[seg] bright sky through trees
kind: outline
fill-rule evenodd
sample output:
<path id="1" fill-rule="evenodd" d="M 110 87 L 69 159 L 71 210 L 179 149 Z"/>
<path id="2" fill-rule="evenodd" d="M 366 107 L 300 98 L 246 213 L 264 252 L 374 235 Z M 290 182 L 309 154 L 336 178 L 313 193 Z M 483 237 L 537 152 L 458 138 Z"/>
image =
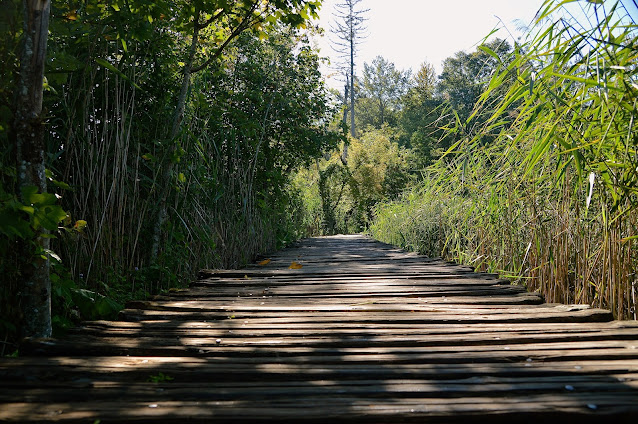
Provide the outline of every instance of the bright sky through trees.
<path id="1" fill-rule="evenodd" d="M 357 73 L 362 71 L 364 62 L 371 63 L 376 56 L 380 55 L 396 65 L 397 69 L 411 69 L 416 72 L 424 60 L 434 65 L 437 73 L 441 73 L 443 60 L 460 50 L 473 51 L 480 41 L 495 28 L 502 28 L 492 36 L 508 39 L 512 45 L 513 37 L 519 37 L 522 33 L 519 29 L 531 23 L 544 0 L 368 0 L 361 3 L 362 8 L 368 8 L 368 37 L 362 44 L 356 59 Z M 330 23 L 334 18 L 334 5 L 343 0 L 324 0 L 320 13 L 319 25 L 326 30 L 326 36 L 319 40 L 321 55 L 330 57 L 336 63 L 337 56 L 329 44 L 329 33 Z M 567 8 L 575 19 L 583 19 L 583 2 L 570 3 Z M 330 69 L 324 69 L 328 86 L 341 89 L 342 84 Z M 627 11 L 634 19 L 638 19 L 638 7 L 633 7 L 636 3 L 626 1 Z M 603 7 L 608 8 L 615 3 L 615 0 L 605 0 Z"/>
<path id="2" fill-rule="evenodd" d="M 364 62 L 370 63 L 376 56 L 380 55 L 392 62 L 400 69 L 411 69 L 416 72 L 422 62 L 426 60 L 434 65 L 437 73 L 441 71 L 441 61 L 460 50 L 470 50 L 496 27 L 502 27 L 501 21 L 514 36 L 518 37 L 517 26 L 521 24 L 528 25 L 541 5 L 543 0 L 435 0 L 364 0 L 362 7 L 369 8 L 367 25 L 369 36 L 361 45 L 356 62 L 360 73 Z M 333 19 L 334 5 L 342 0 L 324 0 L 320 15 L 319 23 L 327 32 L 326 36 L 320 41 L 321 53 L 335 61 L 336 55 L 328 43 L 330 23 Z M 502 38 L 509 38 L 509 33 L 502 28 L 496 35 Z M 341 83 L 334 81 L 336 76 L 328 79 L 329 86 L 340 87 Z M 325 74 L 329 75 L 330 71 L 325 70 Z"/>

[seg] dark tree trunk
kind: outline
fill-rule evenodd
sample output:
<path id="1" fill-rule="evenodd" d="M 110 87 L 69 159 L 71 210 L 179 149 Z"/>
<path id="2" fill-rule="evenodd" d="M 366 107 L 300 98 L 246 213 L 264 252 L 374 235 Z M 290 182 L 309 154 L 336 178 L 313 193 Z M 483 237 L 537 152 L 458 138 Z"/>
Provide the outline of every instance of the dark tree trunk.
<path id="1" fill-rule="evenodd" d="M 172 127 L 169 139 L 172 144 L 171 152 L 176 151 L 176 139 L 179 133 L 184 114 L 186 102 L 190 85 L 190 80 L 198 44 L 200 27 L 199 24 L 200 10 L 197 9 L 194 20 L 193 34 L 188 58 L 183 71 L 180 93 L 173 117 Z M 167 215 L 167 201 L 171 186 L 171 177 L 175 163 L 169 160 L 164 169 L 161 177 L 163 186 L 160 196 L 158 213 L 154 224 L 151 251 L 151 263 L 153 264 L 157 262 L 162 231 L 162 227 L 166 221 Z"/>
<path id="2" fill-rule="evenodd" d="M 16 146 L 18 177 L 18 188 L 21 193 L 23 187 L 36 187 L 40 193 L 46 193 L 44 126 L 42 115 L 43 82 L 50 11 L 50 0 L 23 0 L 24 26 L 23 42 L 20 59 L 20 74 L 17 89 L 17 103 L 14 126 L 16 138 Z M 38 229 L 32 240 L 25 240 L 25 252 L 34 257 L 25 257 L 22 273 L 24 284 L 21 297 L 22 321 L 21 334 L 25 337 L 51 337 L 51 287 L 49 275 L 49 261 L 43 251 L 49 248 L 49 240 L 45 229 Z"/>

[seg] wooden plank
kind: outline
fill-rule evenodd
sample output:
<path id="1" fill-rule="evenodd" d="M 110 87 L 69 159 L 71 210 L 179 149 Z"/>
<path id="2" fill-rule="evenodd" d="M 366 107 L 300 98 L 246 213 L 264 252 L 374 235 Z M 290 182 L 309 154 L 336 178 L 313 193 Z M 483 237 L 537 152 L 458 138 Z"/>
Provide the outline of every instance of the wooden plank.
<path id="1" fill-rule="evenodd" d="M 27 400 L 36 403 L 48 403 L 64 401 L 68 399 L 88 401 L 120 399 L 123 392 L 139 401 L 155 402 L 169 400 L 189 401 L 194 400 L 266 400 L 275 396 L 290 398 L 302 396 L 337 396 L 342 393 L 358 396 L 381 398 L 391 396 L 418 398 L 441 397 L 495 396 L 530 395 L 541 393 L 564 393 L 577 390 L 580 395 L 587 393 L 616 393 L 623 394 L 638 389 L 638 374 L 624 374 L 617 376 L 568 377 L 564 378 L 548 377 L 498 379 L 483 378 L 479 381 L 455 380 L 448 381 L 426 380 L 402 380 L 392 379 L 376 380 L 332 381 L 319 380 L 313 381 L 213 382 L 203 388 L 199 382 L 182 382 L 173 380 L 161 384 L 138 382 L 127 383 L 110 381 L 52 383 L 26 388 L 21 385 L 8 385 L 13 391 L 22 390 L 21 396 L 8 391 L 0 393 L 0 402 L 18 402 Z M 624 384 L 617 384 L 620 378 Z"/>
<path id="2" fill-rule="evenodd" d="M 302 337 L 338 334 L 343 337 L 352 337 L 365 334 L 372 330 L 374 335 L 419 336 L 440 344 L 470 343 L 474 342 L 487 344 L 511 342 L 517 340 L 526 343 L 540 341 L 562 340 L 566 341 L 581 340 L 628 340 L 635 341 L 638 337 L 638 329 L 631 327 L 627 328 L 607 325 L 603 326 L 589 325 L 585 328 L 575 325 L 569 326 L 565 324 L 558 326 L 518 325 L 514 328 L 498 324 L 486 325 L 475 325 L 471 330 L 464 325 L 399 325 L 379 327 L 342 324 L 339 328 L 325 328 L 314 325 L 280 326 L 253 326 L 244 324 L 228 326 L 221 323 L 199 322 L 187 322 L 181 325 L 170 321 L 151 321 L 146 323 L 130 322 L 92 322 L 70 332 L 72 334 L 137 337 L 142 333 L 148 337 L 167 335 L 171 337 L 184 336 L 231 337 L 268 337 L 275 336 Z"/>
<path id="3" fill-rule="evenodd" d="M 208 357 L 160 356 L 113 356 L 77 357 L 59 356 L 54 358 L 14 358 L 10 361 L 0 359 L 0 371 L 4 381 L 38 385 L 45 381 L 59 382 L 96 380 L 147 381 L 148 377 L 161 371 L 180 381 L 202 382 L 221 381 L 274 381 L 293 380 L 297 381 L 377 379 L 390 378 L 448 380 L 452 379 L 503 378 L 522 378 L 592 376 L 612 376 L 638 373 L 638 364 L 634 359 L 594 360 L 555 360 L 490 363 L 395 363 L 391 365 L 368 362 L 345 361 L 334 363 L 309 364 L 299 357 L 281 357 L 266 361 L 247 356 L 235 359 L 231 362 Z M 23 379 L 26 374 L 30 379 Z"/>
<path id="4" fill-rule="evenodd" d="M 395 347 L 411 346 L 410 352 L 419 353 L 423 347 L 427 347 L 426 351 L 430 353 L 441 352 L 456 352 L 467 353 L 467 346 L 472 345 L 472 354 L 484 351 L 496 351 L 504 349 L 513 352 L 521 350 L 529 350 L 542 351 L 548 349 L 593 349 L 618 348 L 638 350 L 638 343 L 635 339 L 635 334 L 628 334 L 629 340 L 623 340 L 619 338 L 609 339 L 577 337 L 570 340 L 565 337 L 548 338 L 544 339 L 537 334 L 530 336 L 504 335 L 491 338 L 466 336 L 467 344 L 462 343 L 463 336 L 456 338 L 447 336 L 397 335 L 385 335 L 360 333 L 355 335 L 348 335 L 337 333 L 332 335 L 278 336 L 241 337 L 234 333 L 225 333 L 222 338 L 206 334 L 194 337 L 190 334 L 182 337 L 168 336 L 164 334 L 151 334 L 141 333 L 134 337 L 109 336 L 105 334 L 94 338 L 86 333 L 68 336 L 64 341 L 51 341 L 33 343 L 32 345 L 52 349 L 56 346 L 69 346 L 84 339 L 84 344 L 97 343 L 122 346 L 127 345 L 134 347 L 146 345 L 169 346 L 176 344 L 183 346 L 197 346 L 206 345 L 215 346 L 215 352 L 221 352 L 232 349 L 236 351 L 238 347 L 264 347 L 270 350 L 273 346 L 290 348 L 286 352 L 293 352 L 295 347 L 315 347 L 313 354 L 323 349 L 334 347 L 342 348 L 341 353 L 363 352 L 367 349 L 376 353 L 390 352 Z M 27 349 L 29 344 L 24 344 Z"/>
<path id="5" fill-rule="evenodd" d="M 446 419 L 481 422 L 511 423 L 532 414 L 545 423 L 570 417 L 582 422 L 591 422 L 612 414 L 630 422 L 638 417 L 635 411 L 635 395 L 629 393 L 566 395 L 531 395 L 502 397 L 440 398 L 410 398 L 374 399 L 340 395 L 322 401 L 314 397 L 296 397 L 288 399 L 245 402 L 241 400 L 213 401 L 200 400 L 196 401 L 128 402 L 117 401 L 105 402 L 72 402 L 44 404 L 16 403 L 6 404 L 0 414 L 0 419 L 13 418 L 20 422 L 74 420 L 93 420 L 139 422 L 171 422 L 187 420 L 191 422 L 208 422 L 215 420 L 250 422 L 281 422 L 296 417 L 303 417 L 303 422 L 352 422 L 366 416 L 367 422 L 389 422 L 399 419 L 403 422 L 422 422 L 426 419 L 436 422 Z"/>
<path id="6" fill-rule="evenodd" d="M 445 266 L 435 267 L 426 266 L 418 267 L 414 266 L 404 267 L 396 265 L 391 266 L 381 264 L 377 266 L 372 265 L 368 266 L 363 265 L 355 266 L 350 264 L 345 268 L 339 268 L 328 266 L 303 266 L 304 264 L 300 262 L 303 268 L 291 270 L 287 267 L 277 269 L 259 268 L 235 270 L 201 270 L 198 275 L 200 279 L 213 277 L 222 278 L 243 278 L 246 276 L 254 278 L 273 278 L 277 277 L 294 278 L 300 277 L 304 278 L 321 277 L 325 275 L 341 274 L 343 272 L 350 276 L 366 276 L 370 277 L 387 276 L 395 275 L 431 277 L 442 276 L 452 276 L 459 277 L 469 273 L 473 278 L 475 273 L 470 269 L 458 267 Z"/>
<path id="7" fill-rule="evenodd" d="M 372 322 L 380 324 L 393 323 L 458 323 L 471 324 L 487 322 L 515 323 L 530 322 L 605 322 L 613 319 L 611 314 L 608 310 L 594 309 L 571 311 L 558 311 L 541 314 L 528 313 L 514 314 L 457 314 L 449 312 L 438 313 L 428 312 L 407 312 L 377 311 L 367 314 L 358 313 L 354 314 L 318 312 L 311 314 L 296 313 L 292 312 L 283 314 L 270 313 L 266 316 L 260 316 L 256 313 L 228 312 L 221 313 L 198 310 L 191 311 L 183 308 L 179 310 L 125 310 L 120 313 L 120 319 L 133 321 L 166 319 L 178 321 L 206 321 L 233 320 L 237 321 L 246 320 L 253 324 L 271 323 L 276 324 L 307 323 L 319 323 L 330 324 L 347 319 L 351 322 Z"/>
<path id="8" fill-rule="evenodd" d="M 25 345 L 24 350 L 31 355 L 47 354 L 66 355 L 73 353 L 80 355 L 146 355 L 165 356 L 180 355 L 207 356 L 219 358 L 232 358 L 249 356 L 258 361 L 262 357 L 297 357 L 308 363 L 376 362 L 464 363 L 516 361 L 539 360 L 564 360 L 587 359 L 607 360 L 627 358 L 636 358 L 636 349 L 624 341 L 612 342 L 597 341 L 593 342 L 549 343 L 495 345 L 471 345 L 471 353 L 466 346 L 433 346 L 424 341 L 420 343 L 397 340 L 385 343 L 376 342 L 372 339 L 346 340 L 335 339 L 307 340 L 300 346 L 290 340 L 286 342 L 274 338 L 267 340 L 238 341 L 231 338 L 174 338 L 168 339 L 139 337 L 135 339 L 102 337 L 98 340 L 84 337 L 81 344 L 72 338 L 62 341 Z"/>
<path id="9" fill-rule="evenodd" d="M 410 330 L 375 330 L 375 343 L 390 342 L 392 337 L 399 338 L 404 344 L 417 340 L 422 344 L 441 346 L 460 345 L 465 346 L 544 342 L 559 341 L 565 342 L 582 341 L 630 340 L 635 341 L 637 333 L 622 331 L 590 332 L 576 332 L 568 334 L 562 332 L 553 334 L 525 333 L 508 333 L 502 332 L 488 334 L 426 334 L 422 331 Z M 218 329 L 187 329 L 178 328 L 174 329 L 151 330 L 145 328 L 143 332 L 145 337 L 158 338 L 179 338 L 183 340 L 190 338 L 204 337 L 227 340 L 232 339 L 234 343 L 249 343 L 255 339 L 274 340 L 280 344 L 289 344 L 300 343 L 307 344 L 317 340 L 322 336 L 334 334 L 335 330 L 313 330 L 309 332 L 305 330 L 250 330 L 236 329 L 232 330 Z M 87 337 L 100 337 L 112 338 L 116 337 L 131 338 L 140 338 L 140 332 L 130 330 L 95 328 L 84 328 L 75 332 Z M 348 329 L 339 331 L 339 336 L 352 341 L 368 341 L 369 337 L 359 330 Z"/>
<path id="10" fill-rule="evenodd" d="M 266 306 L 266 299 L 276 301 L 271 303 L 277 303 L 275 298 L 262 296 L 261 300 L 251 305 L 245 305 L 245 301 L 219 307 L 217 302 L 198 299 L 171 301 L 171 299 L 150 301 L 141 301 L 129 302 L 126 306 L 149 310 L 164 310 L 222 312 L 230 311 L 237 312 L 253 312 L 252 316 L 258 317 L 268 313 L 280 313 L 284 311 L 295 314 L 301 312 L 357 312 L 361 314 L 372 312 L 419 312 L 465 314 L 535 314 L 584 311 L 591 308 L 586 305 L 518 305 L 496 306 L 452 304 L 430 304 L 422 302 L 411 302 L 404 304 L 395 303 L 359 302 L 352 304 L 328 304 L 313 302 L 299 302 L 293 305 L 281 306 Z"/>
<path id="11" fill-rule="evenodd" d="M 330 284 L 300 285 L 289 284 L 285 285 L 265 284 L 217 285 L 208 286 L 203 290 L 197 286 L 190 296 L 197 296 L 201 293 L 208 292 L 204 297 L 211 297 L 215 299 L 226 296 L 251 295 L 284 296 L 303 296 L 312 297 L 326 295 L 348 295 L 348 297 L 378 297 L 382 296 L 399 298 L 411 293 L 412 298 L 414 293 L 423 292 L 427 297 L 462 296 L 502 295 L 501 296 L 527 295 L 527 291 L 523 287 L 497 284 L 470 284 L 412 285 L 353 285 L 344 284 L 334 285 Z M 185 297 L 178 293 L 170 299 Z"/>
<path id="12" fill-rule="evenodd" d="M 320 305 L 361 305 L 365 304 L 386 305 L 416 305 L 433 304 L 461 305 L 467 307 L 486 307 L 501 308 L 516 307 L 522 304 L 539 305 L 543 303 L 542 297 L 537 294 L 529 293 L 517 293 L 512 295 L 462 296 L 455 296 L 451 298 L 444 296 L 433 296 L 425 298 L 416 297 L 368 296 L 364 295 L 352 298 L 346 303 L 341 298 L 322 298 Z M 220 305 L 217 307 L 229 307 L 248 308 L 252 305 L 267 304 L 272 304 L 282 308 L 318 304 L 315 299 L 306 299 L 298 297 L 276 296 L 261 297 L 252 299 L 244 297 L 240 299 L 221 299 L 214 294 L 214 290 L 209 289 L 196 288 L 178 292 L 174 292 L 168 295 L 160 295 L 153 297 L 154 301 L 190 300 L 206 300 L 212 305 Z M 137 303 L 129 303 L 130 306 Z"/>
<path id="13" fill-rule="evenodd" d="M 96 327 L 104 329 L 115 328 L 132 329 L 136 331 L 170 328 L 178 328 L 190 331 L 201 329 L 213 330 L 218 329 L 232 329 L 246 331 L 257 330 L 262 331 L 273 330 L 293 334 L 297 332 L 315 332 L 351 331 L 358 333 L 372 330 L 381 332 L 410 331 L 418 332 L 425 335 L 482 334 L 487 333 L 486 337 L 491 337 L 493 332 L 499 332 L 509 334 L 551 334 L 558 333 L 568 335 L 573 332 L 586 333 L 590 332 L 625 331 L 633 335 L 638 329 L 638 321 L 591 322 L 584 326 L 579 323 L 521 323 L 513 324 L 491 323 L 479 323 L 469 327 L 463 324 L 427 324 L 413 323 L 407 324 L 389 323 L 381 327 L 374 324 L 339 322 L 329 328 L 319 327 L 313 323 L 305 324 L 297 324 L 293 329 L 288 325 L 275 324 L 253 325 L 243 321 L 239 327 L 236 321 L 199 321 L 177 322 L 166 320 L 152 320 L 142 322 L 120 321 L 92 321 L 86 322 L 78 329 Z"/>
<path id="14" fill-rule="evenodd" d="M 231 296 L 249 296 L 253 295 L 284 296 L 307 296 L 311 297 L 332 296 L 352 297 L 361 295 L 378 296 L 382 295 L 389 296 L 414 296 L 420 294 L 424 296 L 481 295 L 503 295 L 525 293 L 526 289 L 516 286 L 470 284 L 472 285 L 451 285 L 429 286 L 401 285 L 393 286 L 339 285 L 318 284 L 307 287 L 296 285 L 285 285 L 281 286 L 271 285 L 246 285 L 234 287 L 215 286 L 210 289 L 216 297 Z"/>
<path id="15" fill-rule="evenodd" d="M 208 290 L 218 288 L 255 287 L 259 288 L 268 287 L 301 287 L 307 290 L 311 290 L 315 287 L 341 289 L 345 288 L 349 289 L 364 286 L 368 288 L 376 288 L 401 286 L 416 287 L 432 287 L 464 285 L 486 286 L 503 285 L 510 285 L 509 281 L 502 279 L 477 277 L 473 275 L 468 275 L 464 278 L 455 278 L 451 275 L 446 277 L 435 276 L 424 278 L 411 278 L 407 276 L 403 278 L 389 278 L 385 279 L 376 277 L 360 278 L 347 278 L 342 276 L 333 278 L 315 277 L 303 279 L 299 278 L 280 279 L 262 278 L 212 279 L 202 280 L 192 285 L 192 287 L 204 287 Z"/>

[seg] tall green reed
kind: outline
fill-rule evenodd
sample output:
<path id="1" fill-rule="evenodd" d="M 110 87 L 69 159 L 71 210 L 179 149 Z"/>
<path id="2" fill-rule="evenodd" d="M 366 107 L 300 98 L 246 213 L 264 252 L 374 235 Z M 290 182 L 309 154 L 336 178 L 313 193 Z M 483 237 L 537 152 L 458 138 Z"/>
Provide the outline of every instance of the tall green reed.
<path id="1" fill-rule="evenodd" d="M 484 269 L 497 271 L 541 292 L 551 302 L 586 303 L 611 309 L 619 319 L 636 318 L 637 268 L 636 242 L 638 163 L 636 122 L 638 94 L 638 57 L 637 26 L 627 9 L 635 4 L 556 1 L 547 0 L 543 5 L 525 42 L 516 46 L 511 58 L 499 58 L 501 66 L 492 76 L 470 119 L 481 114 L 484 124 L 478 130 L 470 132 L 457 131 L 457 142 L 440 161 L 430 169 L 422 188 L 400 202 L 379 207 L 372 233 L 377 237 L 434 255 L 442 254 Z M 498 58 L 488 47 L 481 48 Z"/>

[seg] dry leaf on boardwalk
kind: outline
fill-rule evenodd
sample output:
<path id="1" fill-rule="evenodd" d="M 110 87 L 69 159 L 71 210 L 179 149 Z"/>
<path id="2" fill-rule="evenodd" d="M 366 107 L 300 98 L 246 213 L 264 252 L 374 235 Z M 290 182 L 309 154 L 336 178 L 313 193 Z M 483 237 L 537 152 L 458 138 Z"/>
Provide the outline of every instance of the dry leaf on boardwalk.
<path id="1" fill-rule="evenodd" d="M 264 266 L 270 263 L 271 261 L 271 259 L 267 259 L 263 260 L 257 263 L 259 264 L 257 265 Z"/>
<path id="2" fill-rule="evenodd" d="M 300 264 L 294 261 L 293 261 L 289 267 L 289 269 L 300 269 L 304 266 Z"/>

